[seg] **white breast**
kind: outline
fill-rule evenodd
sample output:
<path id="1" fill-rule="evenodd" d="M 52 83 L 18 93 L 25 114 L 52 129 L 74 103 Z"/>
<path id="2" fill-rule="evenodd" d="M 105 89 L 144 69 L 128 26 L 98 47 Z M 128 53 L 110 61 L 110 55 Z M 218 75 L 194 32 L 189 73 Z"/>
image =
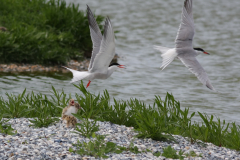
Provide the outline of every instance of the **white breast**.
<path id="1" fill-rule="evenodd" d="M 72 115 L 72 113 L 77 113 L 78 109 L 77 111 L 77 107 L 76 109 L 75 106 L 72 106 L 68 108 L 67 112 L 65 112 L 65 115 Z"/>

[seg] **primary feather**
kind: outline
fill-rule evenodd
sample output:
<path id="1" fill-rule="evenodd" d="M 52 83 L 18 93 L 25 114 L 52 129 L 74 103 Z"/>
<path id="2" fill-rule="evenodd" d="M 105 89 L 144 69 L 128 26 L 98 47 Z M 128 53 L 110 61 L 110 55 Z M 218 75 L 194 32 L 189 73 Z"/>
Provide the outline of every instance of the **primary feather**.
<path id="1" fill-rule="evenodd" d="M 102 39 L 102 34 L 100 29 L 97 23 L 91 10 L 87 4 L 87 12 L 89 25 L 91 38 L 92 39 L 93 47 L 92 54 L 88 70 L 90 70 L 91 69 L 95 58 L 97 54 L 98 53 L 99 53 L 101 43 Z"/>

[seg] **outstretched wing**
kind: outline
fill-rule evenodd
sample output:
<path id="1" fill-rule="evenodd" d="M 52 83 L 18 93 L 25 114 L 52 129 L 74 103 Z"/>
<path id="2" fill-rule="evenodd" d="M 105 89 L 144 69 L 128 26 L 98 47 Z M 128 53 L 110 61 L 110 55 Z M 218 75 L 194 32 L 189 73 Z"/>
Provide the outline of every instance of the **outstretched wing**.
<path id="1" fill-rule="evenodd" d="M 99 52 L 102 38 L 102 35 L 99 27 L 95 19 L 93 14 L 88 5 L 87 6 L 87 12 L 89 25 L 91 38 L 92 39 L 93 47 L 92 54 L 90 62 L 88 69 L 89 71 L 92 68 L 93 62 L 98 52 Z"/>
<path id="2" fill-rule="evenodd" d="M 215 91 L 215 90 L 211 83 L 210 82 L 210 81 L 207 74 L 203 68 L 200 64 L 195 57 L 191 56 L 191 57 L 184 58 L 180 56 L 180 58 L 178 55 L 179 58 L 186 67 L 194 74 L 195 74 L 195 75 L 199 80 L 204 85 L 210 89 Z"/>
<path id="3" fill-rule="evenodd" d="M 103 39 L 102 39 L 99 53 L 97 53 L 97 54 L 94 61 L 93 62 L 92 68 L 88 71 L 91 72 L 95 72 L 102 73 L 106 74 L 107 72 L 108 67 L 113 58 L 115 54 L 115 40 L 114 33 L 111 22 L 109 18 L 107 18 L 105 22 Z"/>
<path id="4" fill-rule="evenodd" d="M 175 42 L 175 47 L 178 48 L 188 47 L 193 48 L 192 45 L 192 43 L 195 31 L 194 24 L 193 16 L 192 11 L 192 0 L 185 0 L 184 5 L 182 10 L 181 23 L 179 27 L 179 28 Z"/>

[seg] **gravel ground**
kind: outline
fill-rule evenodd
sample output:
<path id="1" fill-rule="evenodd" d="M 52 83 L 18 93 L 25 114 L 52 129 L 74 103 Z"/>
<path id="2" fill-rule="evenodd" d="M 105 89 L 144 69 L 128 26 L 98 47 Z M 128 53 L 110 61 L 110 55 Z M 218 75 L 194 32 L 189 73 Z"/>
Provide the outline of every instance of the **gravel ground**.
<path id="1" fill-rule="evenodd" d="M 74 129 L 65 128 L 65 127 L 61 120 L 57 123 L 46 128 L 38 128 L 28 127 L 32 124 L 28 118 L 20 118 L 18 119 L 11 119 L 8 123 L 12 125 L 12 128 L 16 129 L 18 133 L 12 136 L 0 134 L 0 159 L 3 160 L 7 159 L 16 160 L 23 160 L 32 159 L 36 160 L 45 159 L 58 159 L 56 160 L 65 159 L 71 160 L 78 159 L 96 159 L 85 155 L 80 155 L 69 152 L 69 147 L 74 148 L 72 144 L 77 142 L 78 139 L 81 142 L 89 140 L 80 135 L 72 132 Z M 163 152 L 163 148 L 164 148 L 170 145 L 178 151 L 183 150 L 185 155 L 191 151 L 193 151 L 198 155 L 195 157 L 189 157 L 184 159 L 240 159 L 239 152 L 222 147 L 218 147 L 210 143 L 205 143 L 205 145 L 196 144 L 192 144 L 185 138 L 177 135 L 173 137 L 177 140 L 177 142 L 171 143 L 156 141 L 149 139 L 138 139 L 134 137 L 136 134 L 132 127 L 128 127 L 121 125 L 112 124 L 108 122 L 97 122 L 100 130 L 96 133 L 102 135 L 106 135 L 105 142 L 110 141 L 115 143 L 120 146 L 128 147 L 131 142 L 138 147 L 139 151 L 146 151 L 147 148 L 153 152 L 144 152 L 136 154 L 125 151 L 120 154 L 112 153 L 108 154 L 109 158 L 107 159 L 120 159 L 124 160 L 137 159 L 143 159 L 147 160 L 152 159 L 167 159 L 161 156 L 159 157 L 154 156 L 153 153 L 158 152 Z"/>

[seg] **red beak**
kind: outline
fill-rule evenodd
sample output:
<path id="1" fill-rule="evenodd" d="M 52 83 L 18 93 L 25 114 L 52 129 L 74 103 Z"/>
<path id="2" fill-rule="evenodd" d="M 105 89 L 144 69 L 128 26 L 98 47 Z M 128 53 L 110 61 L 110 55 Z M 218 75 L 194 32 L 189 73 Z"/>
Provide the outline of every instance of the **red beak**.
<path id="1" fill-rule="evenodd" d="M 117 66 L 120 68 L 124 68 L 126 66 L 122 65 Z"/>
<path id="2" fill-rule="evenodd" d="M 207 52 L 202 52 L 205 54 L 211 55 Z"/>

